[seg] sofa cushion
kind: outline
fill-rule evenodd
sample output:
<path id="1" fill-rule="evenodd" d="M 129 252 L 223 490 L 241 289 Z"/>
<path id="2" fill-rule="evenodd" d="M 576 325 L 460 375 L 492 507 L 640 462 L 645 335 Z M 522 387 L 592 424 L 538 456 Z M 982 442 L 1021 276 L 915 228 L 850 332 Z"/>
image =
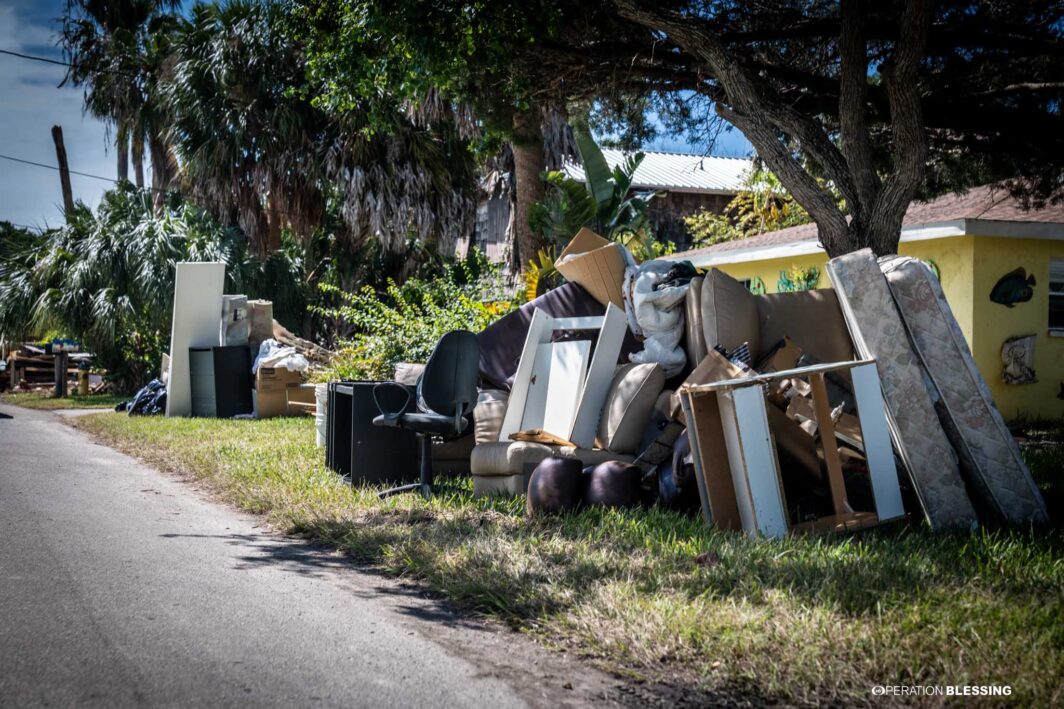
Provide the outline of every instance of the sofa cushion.
<path id="1" fill-rule="evenodd" d="M 742 283 L 714 267 L 705 277 L 701 289 L 701 312 L 704 340 L 707 350 L 719 345 L 731 351 L 748 342 L 751 356 L 755 362 L 761 355 L 760 346 L 758 300 Z"/>
<path id="2" fill-rule="evenodd" d="M 519 474 L 529 474 L 541 461 L 554 454 L 556 448 L 540 443 L 521 441 L 495 441 L 476 445 L 473 450 L 470 465 L 472 474 L 476 476 L 503 476 Z"/>
<path id="3" fill-rule="evenodd" d="M 479 392 L 477 403 L 473 411 L 473 415 L 475 427 L 474 432 L 476 443 L 478 444 L 498 441 L 499 432 L 501 428 L 509 394 L 502 390 L 483 390 Z"/>
<path id="4" fill-rule="evenodd" d="M 702 300 L 703 276 L 697 276 L 691 280 L 685 299 L 685 349 L 690 369 L 696 367 L 707 354 L 707 348 L 703 326 L 701 298 Z"/>
<path id="5" fill-rule="evenodd" d="M 471 471 L 474 476 L 499 476 L 522 475 L 529 476 L 540 462 L 553 455 L 580 459 L 584 465 L 593 465 L 610 460 L 633 461 L 633 456 L 601 450 L 594 450 L 555 446 L 530 442 L 508 441 L 479 444 L 473 449 L 471 459 Z"/>
<path id="6" fill-rule="evenodd" d="M 600 419 L 596 446 L 614 453 L 636 453 L 656 400 L 664 388 L 666 375 L 658 364 L 642 364 L 628 364 L 617 368 L 609 389 Z"/>
<path id="7" fill-rule="evenodd" d="M 854 348 L 836 295 L 833 289 L 818 289 L 801 292 L 767 294 L 754 298 L 758 313 L 760 335 L 750 342 L 758 342 L 761 353 L 767 352 L 771 347 L 785 336 L 789 336 L 803 351 L 823 363 L 854 360 Z"/>

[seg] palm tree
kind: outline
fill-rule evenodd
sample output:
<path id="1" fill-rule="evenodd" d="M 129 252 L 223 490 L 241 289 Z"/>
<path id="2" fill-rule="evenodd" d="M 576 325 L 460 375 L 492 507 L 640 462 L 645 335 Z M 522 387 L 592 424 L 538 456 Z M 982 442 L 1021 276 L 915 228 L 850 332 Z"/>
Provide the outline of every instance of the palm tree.
<path id="1" fill-rule="evenodd" d="M 144 187 L 143 157 L 146 141 L 152 158 L 153 186 L 161 190 L 169 187 L 172 171 L 159 144 L 163 130 L 156 101 L 155 90 L 163 60 L 168 32 L 175 20 L 174 11 L 181 5 L 180 0 L 67 0 L 65 11 L 61 18 L 60 43 L 71 66 L 65 80 L 84 88 L 85 109 L 93 115 L 104 120 L 113 132 L 118 163 L 117 170 L 119 179 L 128 179 L 129 154 L 132 150 L 135 180 L 138 187 Z"/>
<path id="2" fill-rule="evenodd" d="M 287 8 L 279 3 L 234 0 L 223 5 L 194 5 L 175 38 L 163 92 L 169 112 L 169 140 L 176 148 L 186 190 L 223 219 L 236 219 L 263 255 L 277 248 L 282 227 L 306 238 L 321 224 L 331 203 L 342 227 L 337 236 L 352 251 L 374 241 L 387 253 L 404 253 L 412 240 L 447 250 L 472 231 L 474 165 L 469 147 L 469 121 L 458 108 L 432 93 L 416 105 L 405 104 L 382 93 L 341 109 L 321 109 L 310 100 L 317 92 L 308 82 L 302 47 L 287 33 Z M 381 129 L 382 116 L 386 117 L 387 129 Z"/>

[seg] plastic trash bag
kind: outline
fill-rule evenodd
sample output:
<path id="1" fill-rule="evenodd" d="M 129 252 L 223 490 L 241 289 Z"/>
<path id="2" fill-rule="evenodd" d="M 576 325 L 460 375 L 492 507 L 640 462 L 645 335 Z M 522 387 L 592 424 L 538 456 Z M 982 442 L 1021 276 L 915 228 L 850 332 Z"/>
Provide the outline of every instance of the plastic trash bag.
<path id="1" fill-rule="evenodd" d="M 297 352 L 296 348 L 289 346 L 285 346 L 273 339 L 266 339 L 260 345 L 259 350 L 252 367 L 252 374 L 256 374 L 260 367 L 277 368 L 300 372 L 306 371 L 309 367 L 309 361 L 302 355 Z"/>
<path id="2" fill-rule="evenodd" d="M 167 395 L 166 385 L 159 379 L 154 379 L 136 393 L 132 399 L 118 404 L 115 408 L 116 412 L 126 412 L 130 415 L 152 415 L 165 414 Z"/>

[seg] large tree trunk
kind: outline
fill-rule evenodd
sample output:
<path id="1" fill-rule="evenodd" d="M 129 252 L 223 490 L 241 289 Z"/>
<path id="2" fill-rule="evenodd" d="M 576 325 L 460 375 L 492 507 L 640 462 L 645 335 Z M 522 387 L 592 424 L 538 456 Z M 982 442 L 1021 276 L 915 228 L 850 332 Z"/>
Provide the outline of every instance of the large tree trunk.
<path id="1" fill-rule="evenodd" d="M 73 215 L 75 207 L 73 197 L 68 163 L 61 126 L 56 125 L 52 127 L 51 132 L 55 146 L 60 177 L 65 216 L 68 224 Z"/>
<path id="2" fill-rule="evenodd" d="M 117 158 L 117 178 L 119 182 L 128 181 L 129 153 L 129 131 L 124 127 L 120 127 L 116 132 L 116 143 L 115 143 Z"/>
<path id="3" fill-rule="evenodd" d="M 176 160 L 170 148 L 161 137 L 153 133 L 148 140 L 152 169 L 153 207 L 156 215 L 161 214 L 166 199 L 167 193 L 171 190 L 177 175 L 178 167 Z"/>
<path id="4" fill-rule="evenodd" d="M 514 159 L 515 190 L 514 251 L 512 260 L 516 271 L 523 271 L 539 250 L 545 246 L 545 240 L 530 228 L 528 220 L 532 205 L 544 197 L 544 185 L 542 177 L 545 168 L 543 144 L 539 111 L 533 108 L 526 112 L 514 115 L 512 144 Z"/>

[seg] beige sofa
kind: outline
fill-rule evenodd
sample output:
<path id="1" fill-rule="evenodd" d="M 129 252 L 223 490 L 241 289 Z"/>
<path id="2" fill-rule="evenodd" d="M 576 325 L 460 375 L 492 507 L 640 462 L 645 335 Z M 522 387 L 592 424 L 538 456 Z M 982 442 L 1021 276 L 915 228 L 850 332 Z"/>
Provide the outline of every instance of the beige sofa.
<path id="1" fill-rule="evenodd" d="M 477 445 L 473 449 L 470 461 L 475 495 L 516 495 L 525 493 L 532 472 L 541 461 L 553 455 L 578 458 L 587 466 L 611 460 L 632 461 L 638 453 L 638 449 L 655 403 L 664 388 L 665 376 L 657 364 L 628 364 L 617 367 L 599 422 L 595 449 L 582 449 L 525 441 L 497 440 L 506 404 L 506 393 L 497 391 L 483 392 L 474 413 Z"/>
<path id="2" fill-rule="evenodd" d="M 802 350 L 821 362 L 847 361 L 854 358 L 853 346 L 835 292 L 829 289 L 755 296 L 740 282 L 717 269 L 711 269 L 704 278 L 693 279 L 686 304 L 686 343 L 689 360 L 694 367 L 714 345 L 721 345 L 730 351 L 747 342 L 754 363 L 767 353 L 785 336 L 789 336 Z"/>

